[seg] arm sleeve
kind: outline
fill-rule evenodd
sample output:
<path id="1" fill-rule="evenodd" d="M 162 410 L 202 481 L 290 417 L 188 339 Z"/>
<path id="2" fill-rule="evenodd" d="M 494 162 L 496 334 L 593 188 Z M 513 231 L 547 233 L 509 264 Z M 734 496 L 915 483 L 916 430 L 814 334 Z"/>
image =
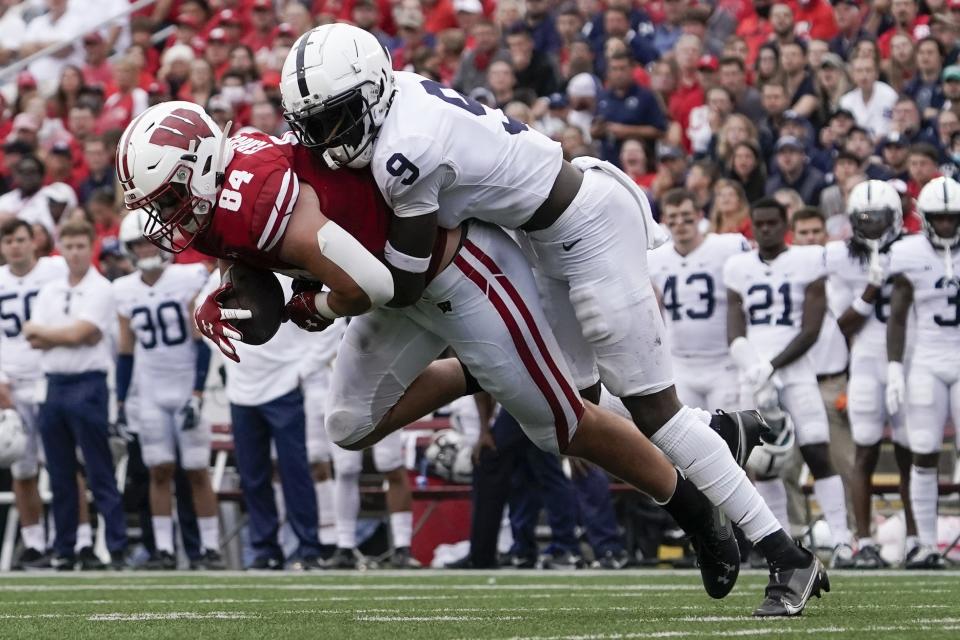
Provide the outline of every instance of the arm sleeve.
<path id="1" fill-rule="evenodd" d="M 196 346 L 195 378 L 193 389 L 196 393 L 204 390 L 212 354 L 210 349 L 202 338 L 195 340 Z"/>
<path id="2" fill-rule="evenodd" d="M 375 178 L 386 200 L 398 217 L 410 217 L 434 213 L 439 207 L 438 199 L 440 190 L 447 180 L 453 176 L 453 169 L 442 162 L 439 151 L 439 147 L 434 140 L 423 137 L 407 137 L 390 146 L 388 153 L 375 155 L 371 168 Z"/>
<path id="3" fill-rule="evenodd" d="M 116 367 L 116 395 L 117 401 L 121 403 L 125 401 L 128 395 L 133 373 L 133 366 L 134 360 L 132 354 L 121 354 L 118 355 Z"/>

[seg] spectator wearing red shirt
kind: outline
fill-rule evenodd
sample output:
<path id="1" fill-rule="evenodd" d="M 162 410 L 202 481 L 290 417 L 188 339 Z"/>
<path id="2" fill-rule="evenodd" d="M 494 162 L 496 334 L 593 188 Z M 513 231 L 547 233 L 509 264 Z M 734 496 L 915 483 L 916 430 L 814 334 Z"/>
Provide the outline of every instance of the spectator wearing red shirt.
<path id="1" fill-rule="evenodd" d="M 242 38 L 241 43 L 247 45 L 253 51 L 255 56 L 259 55 L 261 51 L 270 51 L 274 46 L 276 20 L 272 0 L 254 0 L 250 14 L 251 30 Z"/>
<path id="2" fill-rule="evenodd" d="M 112 66 L 107 59 L 109 51 L 107 45 L 99 32 L 94 31 L 84 36 L 83 41 L 85 53 L 85 61 L 82 68 L 85 84 L 89 86 L 102 86 L 106 94 L 113 89 L 114 77 Z"/>
<path id="3" fill-rule="evenodd" d="M 452 28 L 456 28 L 458 25 L 452 1 L 450 0 L 421 0 L 421 6 L 424 16 L 424 28 L 427 33 L 436 34 L 445 29 Z"/>
<path id="4" fill-rule="evenodd" d="M 123 131 L 132 120 L 146 110 L 148 103 L 148 97 L 146 91 L 139 87 L 139 69 L 135 64 L 125 59 L 120 59 L 114 66 L 114 73 L 116 85 L 116 90 L 107 97 L 100 116 L 97 122 L 97 130 L 100 134 L 110 131 Z"/>
<path id="5" fill-rule="evenodd" d="M 245 29 L 249 29 L 248 25 L 248 21 L 244 20 L 239 11 L 227 8 L 220 11 L 211 22 L 207 26 L 207 36 L 214 28 L 220 28 L 224 31 L 227 42 L 232 45 L 240 42 Z"/>
<path id="6" fill-rule="evenodd" d="M 649 170 L 647 154 L 643 143 L 635 139 L 629 139 L 624 141 L 620 151 L 620 164 L 623 170 L 636 184 L 649 191 L 653 181 L 657 174 Z"/>
<path id="7" fill-rule="evenodd" d="M 229 68 L 229 56 L 230 46 L 225 31 L 221 28 L 210 30 L 203 53 L 203 57 L 211 66 L 218 81 Z"/>
<path id="8" fill-rule="evenodd" d="M 143 71 L 153 77 L 159 69 L 160 65 L 160 55 L 156 48 L 152 45 L 152 23 L 147 19 L 143 17 L 135 17 L 131 22 L 131 44 L 138 47 L 142 50 L 144 57 Z"/>
<path id="9" fill-rule="evenodd" d="M 894 26 L 886 31 L 878 38 L 877 43 L 881 56 L 885 59 L 890 56 L 891 42 L 892 37 L 899 33 L 905 34 L 915 42 L 930 35 L 929 16 L 925 15 L 918 15 L 919 11 L 918 3 L 914 0 L 892 0 L 891 12 L 895 22 Z"/>
<path id="10" fill-rule="evenodd" d="M 393 3 L 389 0 L 375 0 L 378 11 L 378 21 L 376 27 L 391 37 L 397 35 L 397 26 L 394 19 L 393 12 Z M 350 21 L 355 20 L 354 13 L 354 8 L 358 4 L 358 0 L 342 0 L 342 4 L 340 8 L 339 13 L 336 17 L 342 21 Z M 319 0 L 314 4 L 323 4 L 325 0 Z"/>
<path id="11" fill-rule="evenodd" d="M 58 142 L 52 147 L 45 160 L 47 170 L 44 180 L 45 185 L 60 182 L 67 184 L 76 192 L 85 176 L 86 172 L 82 163 L 75 163 L 70 143 Z"/>
<path id="12" fill-rule="evenodd" d="M 910 200 L 916 200 L 921 190 L 930 180 L 943 175 L 939 170 L 938 165 L 940 156 L 938 150 L 933 145 L 926 143 L 916 143 L 910 147 L 907 164 L 909 179 L 907 183 L 907 194 Z M 904 227 L 910 232 L 917 232 L 920 228 L 920 219 L 913 211 L 910 217 L 905 216 Z"/>
<path id="13" fill-rule="evenodd" d="M 93 251 L 95 265 L 99 269 L 99 256 L 104 243 L 110 244 L 117 241 L 119 234 L 121 217 L 116 206 L 113 191 L 104 189 L 93 192 L 86 205 L 86 209 L 94 223 L 95 237 Z"/>
<path id="14" fill-rule="evenodd" d="M 825 0 L 790 0 L 789 4 L 795 18 L 795 34 L 802 39 L 813 39 L 828 40 L 839 34 L 833 7 Z"/>
<path id="15" fill-rule="evenodd" d="M 685 148 L 690 151 L 690 143 L 686 136 L 686 131 L 689 125 L 690 112 L 696 107 L 704 104 L 705 100 L 704 90 L 699 81 L 698 71 L 700 59 L 702 55 L 702 43 L 695 35 L 685 34 L 679 39 L 674 50 L 679 72 L 677 87 L 670 96 L 668 104 L 668 112 L 670 116 L 680 127 Z"/>
<path id="16" fill-rule="evenodd" d="M 351 16 L 352 21 L 356 26 L 373 34 L 384 47 L 389 47 L 391 43 L 391 38 L 378 26 L 381 21 L 380 8 L 376 0 L 356 0 L 353 5 Z"/>
<path id="17" fill-rule="evenodd" d="M 744 39 L 749 51 L 746 61 L 747 67 L 753 67 L 761 46 L 768 41 L 773 33 L 773 28 L 769 19 L 772 6 L 772 0 L 756 0 L 753 13 L 741 21 L 736 31 L 736 35 Z"/>

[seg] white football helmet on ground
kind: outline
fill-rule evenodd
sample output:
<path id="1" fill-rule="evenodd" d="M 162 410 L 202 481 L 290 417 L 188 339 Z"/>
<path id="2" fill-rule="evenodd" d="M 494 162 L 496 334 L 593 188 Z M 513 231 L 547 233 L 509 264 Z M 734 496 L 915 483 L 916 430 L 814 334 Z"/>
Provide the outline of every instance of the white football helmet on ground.
<path id="1" fill-rule="evenodd" d="M 135 268 L 145 271 L 152 271 L 160 269 L 171 262 L 173 258 L 172 254 L 166 251 L 157 251 L 156 255 L 140 258 L 134 248 L 135 244 L 148 242 L 145 236 L 145 230 L 150 223 L 149 215 L 143 209 L 137 209 L 127 213 L 120 223 L 119 240 L 123 251 Z"/>
<path id="2" fill-rule="evenodd" d="M 884 247 L 897 238 L 902 233 L 903 223 L 903 213 L 900 195 L 893 186 L 884 181 L 876 180 L 869 180 L 858 184 L 851 190 L 847 205 L 847 213 L 850 219 L 854 238 L 859 242 L 864 244 L 876 242 L 880 247 Z"/>
<path id="3" fill-rule="evenodd" d="M 124 193 L 124 204 L 129 210 L 142 209 L 149 218 L 143 233 L 148 240 L 165 251 L 178 253 L 188 247 L 196 235 L 209 225 L 223 179 L 223 171 L 233 153 L 226 146 L 227 136 L 201 107 L 191 102 L 171 101 L 150 107 L 127 126 L 118 145 L 116 168 Z"/>
<path id="4" fill-rule="evenodd" d="M 0 413 L 0 468 L 8 467 L 21 458 L 26 450 L 27 436 L 23 422 L 18 413 L 12 409 L 3 409 Z"/>
<path id="5" fill-rule="evenodd" d="M 302 35 L 293 45 L 283 65 L 280 85 L 285 119 L 303 145 L 321 151 L 327 163 L 333 168 L 345 166 L 360 168 L 367 166 L 372 158 L 374 140 L 387 114 L 396 89 L 390 55 L 373 34 L 354 26 L 339 23 L 320 26 Z"/>
<path id="6" fill-rule="evenodd" d="M 437 476 L 455 483 L 466 484 L 471 483 L 473 470 L 472 459 L 472 448 L 467 442 L 463 435 L 451 429 L 444 429 L 435 434 L 424 455 L 432 470 Z"/>
<path id="7" fill-rule="evenodd" d="M 757 396 L 757 410 L 771 428 L 767 434 L 761 435 L 762 445 L 755 448 L 748 459 L 747 467 L 761 479 L 779 477 L 788 463 L 795 444 L 795 430 L 792 420 L 782 407 L 779 400 L 779 392 L 773 384 L 768 384 Z"/>

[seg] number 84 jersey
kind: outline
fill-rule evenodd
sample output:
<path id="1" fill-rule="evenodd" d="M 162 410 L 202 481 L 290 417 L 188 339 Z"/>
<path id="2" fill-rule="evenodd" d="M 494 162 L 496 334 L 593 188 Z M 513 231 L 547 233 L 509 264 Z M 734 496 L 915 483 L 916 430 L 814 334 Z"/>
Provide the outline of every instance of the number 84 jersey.
<path id="1" fill-rule="evenodd" d="M 166 267 L 158 280 L 151 286 L 143 282 L 140 271 L 118 278 L 113 285 L 118 314 L 129 321 L 136 338 L 134 358 L 138 371 L 148 372 L 152 376 L 184 378 L 192 386 L 195 367 L 195 347 L 192 330 L 194 323 L 189 307 L 208 279 L 208 272 L 202 264 L 173 264 Z"/>
<path id="2" fill-rule="evenodd" d="M 370 168 L 385 199 L 398 217 L 410 217 L 437 212 L 439 225 L 451 230 L 470 217 L 515 230 L 525 223 L 548 196 L 561 167 L 562 155 L 560 145 L 524 124 L 424 77 L 408 72 L 396 72 L 397 94 L 377 137 Z"/>
<path id="3" fill-rule="evenodd" d="M 769 262 L 763 261 L 756 250 L 730 258 L 725 266 L 724 275 L 726 286 L 741 296 L 746 321 L 747 337 L 762 357 L 770 359 L 777 355 L 800 331 L 806 287 L 825 276 L 824 247 L 815 246 L 792 246 Z"/>
<path id="4" fill-rule="evenodd" d="M 690 357 L 697 356 L 716 357 L 725 356 L 728 352 L 726 329 L 727 295 L 723 275 L 724 265 L 730 257 L 751 250 L 746 240 L 741 234 L 710 234 L 705 237 L 701 245 L 685 256 L 679 255 L 671 241 L 650 252 L 648 256 L 651 279 L 661 294 L 665 319 L 670 330 L 672 354 L 679 356 Z"/>

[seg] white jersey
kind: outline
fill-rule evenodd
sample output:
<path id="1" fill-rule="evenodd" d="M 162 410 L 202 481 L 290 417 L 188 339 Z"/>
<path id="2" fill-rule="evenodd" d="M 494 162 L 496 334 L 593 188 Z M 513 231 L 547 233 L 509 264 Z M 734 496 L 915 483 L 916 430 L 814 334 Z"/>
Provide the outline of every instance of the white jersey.
<path id="1" fill-rule="evenodd" d="M 661 293 L 666 322 L 671 333 L 671 347 L 673 355 L 688 356 L 722 356 L 728 353 L 726 329 L 727 296 L 724 281 L 724 266 L 729 257 L 751 250 L 746 240 L 741 234 L 709 234 L 700 245 L 686 256 L 679 255 L 671 241 L 648 253 L 649 268 L 652 281 Z"/>
<path id="2" fill-rule="evenodd" d="M 398 217 L 410 217 L 437 212 L 440 227 L 454 228 L 467 219 L 474 218 L 512 229 L 524 224 L 548 196 L 561 167 L 562 153 L 560 145 L 525 125 L 433 81 L 413 73 L 395 72 L 398 92 L 377 137 L 370 167 L 383 196 Z"/>
<path id="3" fill-rule="evenodd" d="M 140 271 L 118 278 L 113 284 L 118 314 L 129 321 L 136 338 L 134 362 L 141 381 L 149 386 L 149 380 L 159 375 L 168 378 L 172 375 L 178 378 L 186 376 L 192 386 L 196 360 L 196 346 L 192 330 L 193 322 L 189 307 L 207 281 L 208 272 L 202 264 L 174 264 L 166 267 L 158 280 L 151 286 L 143 281 Z"/>
<path id="4" fill-rule="evenodd" d="M 830 306 L 838 318 L 855 299 L 861 296 L 867 285 L 869 270 L 869 263 L 850 256 L 846 241 L 831 241 L 826 246 L 825 260 L 831 295 Z M 854 353 L 880 350 L 885 354 L 886 344 L 886 324 L 890 310 L 890 295 L 892 291 L 892 279 L 888 278 L 875 301 L 873 313 L 866 317 L 863 327 L 855 336 L 852 351 Z M 889 273 L 892 250 L 878 255 L 885 272 Z"/>
<path id="5" fill-rule="evenodd" d="M 9 265 L 0 267 L 0 370 L 13 380 L 36 379 L 42 376 L 40 365 L 41 351 L 32 348 L 23 336 L 22 330 L 23 324 L 31 318 L 34 301 L 42 286 L 51 281 L 65 278 L 67 274 L 67 267 L 63 257 L 41 257 L 33 269 L 23 276 L 18 277 L 11 272 Z"/>
<path id="6" fill-rule="evenodd" d="M 916 327 L 915 336 L 917 349 L 934 349 L 943 354 L 956 354 L 960 349 L 960 291 L 957 285 L 947 283 L 943 251 L 934 249 L 925 235 L 915 235 L 904 238 L 892 247 L 890 261 L 890 273 L 904 275 L 913 285 L 913 308 L 915 312 Z M 952 259 L 955 274 L 960 272 L 960 252 L 953 252 Z"/>
<path id="7" fill-rule="evenodd" d="M 741 295 L 746 321 L 747 337 L 763 357 L 773 358 L 800 332 L 805 291 L 809 284 L 824 277 L 824 248 L 817 245 L 790 247 L 769 263 L 761 260 L 756 250 L 731 257 L 725 265 L 724 278 L 727 287 Z"/>

